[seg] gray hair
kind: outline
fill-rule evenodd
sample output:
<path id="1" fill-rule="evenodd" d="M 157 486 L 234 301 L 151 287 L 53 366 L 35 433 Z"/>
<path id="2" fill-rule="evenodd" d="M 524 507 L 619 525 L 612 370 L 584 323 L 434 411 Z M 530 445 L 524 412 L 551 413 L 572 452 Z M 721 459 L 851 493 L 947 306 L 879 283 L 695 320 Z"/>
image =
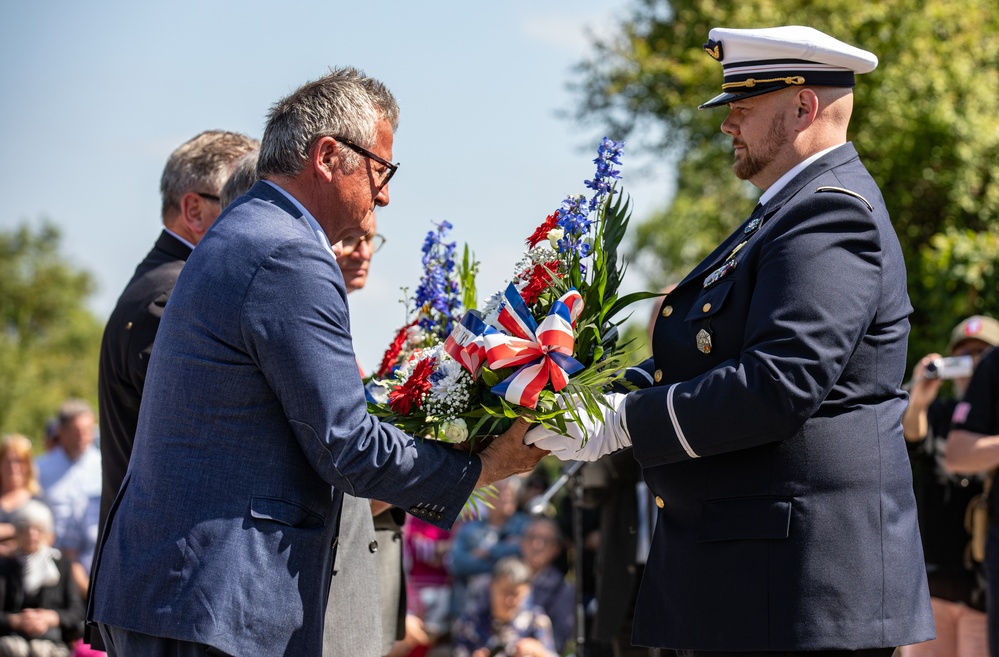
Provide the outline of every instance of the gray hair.
<path id="1" fill-rule="evenodd" d="M 47 505 L 38 500 L 30 499 L 13 514 L 12 520 L 15 527 L 19 529 L 31 526 L 35 527 L 48 534 L 52 534 L 54 526 L 53 514 Z"/>
<path id="2" fill-rule="evenodd" d="M 264 133 L 257 168 L 258 177 L 263 178 L 269 175 L 295 176 L 305 168 L 310 149 L 316 140 L 325 137 L 343 138 L 365 148 L 373 147 L 376 136 L 376 129 L 380 119 L 388 121 L 394 133 L 398 126 L 399 109 L 395 99 L 385 85 L 353 67 L 332 68 L 330 73 L 320 79 L 307 83 L 272 107 Z M 341 164 L 346 172 L 360 164 L 360 157 L 349 149 L 341 149 Z"/>
<path id="3" fill-rule="evenodd" d="M 231 204 L 234 200 L 248 191 L 258 179 L 256 170 L 259 150 L 254 150 L 241 156 L 233 163 L 231 172 L 220 192 L 220 203 L 223 208 Z"/>
<path id="4" fill-rule="evenodd" d="M 180 211 L 180 201 L 184 194 L 194 192 L 217 194 L 228 177 L 231 164 L 235 159 L 259 147 L 257 140 L 238 133 L 210 129 L 201 133 L 175 149 L 168 159 L 161 177 L 160 186 L 162 201 L 162 215 L 164 219 Z"/>
<path id="5" fill-rule="evenodd" d="M 75 398 L 64 401 L 60 406 L 57 412 L 57 419 L 59 427 L 65 425 L 76 418 L 85 415 L 95 416 L 93 409 L 89 403 L 84 400 Z"/>
<path id="6" fill-rule="evenodd" d="M 492 571 L 493 579 L 496 580 L 503 578 L 516 585 L 526 584 L 531 582 L 531 571 L 528 565 L 520 558 L 516 556 L 508 556 L 500 559 L 494 566 Z"/>

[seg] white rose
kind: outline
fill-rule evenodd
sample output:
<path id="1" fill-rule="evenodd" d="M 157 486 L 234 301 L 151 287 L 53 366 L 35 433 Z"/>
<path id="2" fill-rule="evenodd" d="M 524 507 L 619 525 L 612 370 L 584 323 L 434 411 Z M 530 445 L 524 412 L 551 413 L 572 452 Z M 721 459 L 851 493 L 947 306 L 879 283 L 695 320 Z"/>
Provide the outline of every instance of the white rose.
<path id="1" fill-rule="evenodd" d="M 462 442 L 467 439 L 469 434 L 466 422 L 462 418 L 458 418 L 450 422 L 444 422 L 441 427 L 441 434 L 445 442 L 458 443 Z"/>
<path id="2" fill-rule="evenodd" d="M 564 237 L 564 229 L 560 228 L 554 228 L 548 232 L 547 238 L 554 249 L 558 249 L 558 241 Z"/>

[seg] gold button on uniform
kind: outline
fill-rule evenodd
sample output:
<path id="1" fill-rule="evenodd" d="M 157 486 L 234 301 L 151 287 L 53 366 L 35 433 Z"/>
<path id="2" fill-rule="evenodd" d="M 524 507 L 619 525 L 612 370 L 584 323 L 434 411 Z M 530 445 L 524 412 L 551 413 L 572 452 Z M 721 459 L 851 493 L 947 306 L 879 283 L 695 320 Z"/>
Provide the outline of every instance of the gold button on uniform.
<path id="1" fill-rule="evenodd" d="M 663 317 L 668 317 L 672 314 L 673 310 L 672 306 L 668 305 L 667 305 L 665 306 L 664 306 L 661 313 Z"/>
<path id="2" fill-rule="evenodd" d="M 655 382 L 660 382 L 663 376 L 662 370 L 658 369 L 654 371 L 654 377 L 653 377 Z"/>
<path id="3" fill-rule="evenodd" d="M 655 496 L 655 500 L 657 507 L 661 509 L 664 508 L 665 504 L 664 500 L 659 496 Z"/>
<path id="4" fill-rule="evenodd" d="M 707 313 L 711 308 L 711 304 L 709 303 L 705 303 L 702 308 L 702 312 Z"/>

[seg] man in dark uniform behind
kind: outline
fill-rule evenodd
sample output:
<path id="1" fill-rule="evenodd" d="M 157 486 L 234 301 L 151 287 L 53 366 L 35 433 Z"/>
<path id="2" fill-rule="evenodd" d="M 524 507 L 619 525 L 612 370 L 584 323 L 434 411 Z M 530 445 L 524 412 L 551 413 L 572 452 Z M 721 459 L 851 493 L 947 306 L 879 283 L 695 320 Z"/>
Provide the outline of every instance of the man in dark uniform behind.
<path id="1" fill-rule="evenodd" d="M 902 390 L 910 312 L 902 253 L 879 190 L 846 137 L 853 104 L 854 74 L 872 71 L 877 57 L 805 26 L 755 30 L 712 29 L 705 50 L 724 67 L 723 93 L 701 106 L 730 108 L 721 130 L 732 138 L 735 174 L 764 191 L 755 213 L 669 293 L 662 305 L 652 340 L 654 386 L 625 394 L 608 393 L 602 420 L 568 425 L 568 437 L 538 426 L 525 439 L 566 459 L 590 460 L 631 445 L 659 511 L 635 612 L 633 643 L 679 650 L 681 655 L 844 655 L 889 657 L 895 647 L 932 638 L 933 626 L 909 467 L 900 421 L 907 402 Z"/>
<path id="2" fill-rule="evenodd" d="M 106 327 L 101 346 L 98 387 L 103 480 L 100 514 L 101 530 L 127 469 L 134 439 L 147 366 L 162 313 L 182 267 L 193 249 L 221 212 L 220 191 L 230 174 L 230 168 L 236 159 L 258 147 L 259 141 L 237 133 L 220 131 L 205 131 L 179 146 L 170 156 L 161 177 L 162 215 L 163 229 L 154 246 L 139 265 L 120 297 Z"/>

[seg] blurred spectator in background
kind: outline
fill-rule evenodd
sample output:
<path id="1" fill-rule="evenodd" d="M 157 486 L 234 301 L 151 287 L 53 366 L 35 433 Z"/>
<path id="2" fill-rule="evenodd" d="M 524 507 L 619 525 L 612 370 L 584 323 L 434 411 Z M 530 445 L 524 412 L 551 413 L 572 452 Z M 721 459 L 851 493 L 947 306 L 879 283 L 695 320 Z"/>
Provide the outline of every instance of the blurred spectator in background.
<path id="1" fill-rule="evenodd" d="M 46 452 L 51 450 L 58 445 L 59 422 L 57 417 L 53 417 L 46 421 L 44 429 L 44 451 Z"/>
<path id="2" fill-rule="evenodd" d="M 990 517 L 983 522 L 984 544 L 984 567 L 986 583 L 988 623 L 987 636 L 991 655 L 999 655 L 999 515 L 996 511 L 999 500 L 999 491 L 994 482 L 996 470 L 999 465 L 999 349 L 993 348 L 982 358 L 962 399 L 955 408 L 952 418 L 952 428 L 947 440 L 946 464 L 950 471 L 965 473 L 988 472 L 984 490 Z"/>
<path id="3" fill-rule="evenodd" d="M 485 516 L 462 523 L 455 532 L 451 558 L 451 570 L 454 581 L 452 611 L 456 617 L 467 610 L 467 605 L 483 592 L 488 585 L 493 568 L 500 559 L 507 556 L 520 555 L 520 539 L 530 517 L 518 510 L 520 488 L 523 480 L 518 476 L 512 476 L 495 483 L 496 496 L 488 500 L 492 506 L 485 511 Z"/>
<path id="4" fill-rule="evenodd" d="M 52 547 L 53 529 L 53 517 L 46 505 L 37 500 L 29 500 L 15 515 L 17 550 L 15 557 L 0 558 L 0 657 L 66 657 L 71 654 L 71 644 L 81 636 L 85 611 L 83 599 L 72 575 L 72 564 Z"/>
<path id="5" fill-rule="evenodd" d="M 16 550 L 14 516 L 26 503 L 40 493 L 40 487 L 37 481 L 35 465 L 32 454 L 33 448 L 31 441 L 27 437 L 17 434 L 4 435 L 0 444 L 0 556 L 11 556 Z"/>
<path id="6" fill-rule="evenodd" d="M 408 517 L 403 533 L 403 542 L 407 576 L 408 602 L 410 617 L 407 624 L 407 635 L 401 646 L 397 644 L 392 654 L 409 655 L 413 657 L 421 657 L 435 645 L 446 643 L 450 638 L 452 617 L 451 608 L 452 577 L 446 562 L 451 551 L 452 535 L 450 531 L 431 525 L 417 516 Z"/>
<path id="7" fill-rule="evenodd" d="M 521 538 L 521 552 L 523 561 L 531 571 L 532 604 L 540 608 L 551 620 L 556 650 L 561 653 L 574 631 L 575 587 L 565 579 L 565 573 L 556 566 L 557 561 L 563 552 L 563 538 L 557 522 L 549 518 L 539 517 L 529 522 Z"/>
<path id="8" fill-rule="evenodd" d="M 97 540 L 101 491 L 101 455 L 95 444 L 96 417 L 90 405 L 81 399 L 69 399 L 61 405 L 57 414 L 59 424 L 57 446 L 36 459 L 39 483 L 43 489 L 45 502 L 51 510 L 54 518 L 55 547 L 68 559 L 76 564 L 73 571 L 79 590 L 86 594 L 90 569 Z"/>
<path id="9" fill-rule="evenodd" d="M 973 371 L 984 352 L 999 343 L 999 322 L 990 317 L 974 316 L 961 321 L 953 330 L 946 351 L 948 358 L 967 358 L 967 365 L 957 368 L 938 353 L 927 354 L 915 365 L 909 387 L 910 399 L 902 420 L 904 434 L 909 447 L 921 534 L 937 636 L 936 640 L 902 648 L 905 657 L 982 654 L 986 644 L 986 625 L 984 584 L 978 567 L 968 556 L 969 535 L 965 527 L 965 518 L 969 503 L 984 490 L 982 473 L 953 474 L 948 472 L 945 464 L 948 435 L 954 410 L 966 391 Z M 941 389 L 948 379 L 952 383 L 953 396 L 940 396 Z"/>
<path id="10" fill-rule="evenodd" d="M 478 595 L 471 609 L 459 617 L 455 624 L 453 654 L 457 657 L 485 657 L 506 656 L 557 657 L 550 620 L 539 607 L 531 606 L 531 570 L 525 563 L 514 555 L 499 559 L 492 570 L 488 587 Z"/>

